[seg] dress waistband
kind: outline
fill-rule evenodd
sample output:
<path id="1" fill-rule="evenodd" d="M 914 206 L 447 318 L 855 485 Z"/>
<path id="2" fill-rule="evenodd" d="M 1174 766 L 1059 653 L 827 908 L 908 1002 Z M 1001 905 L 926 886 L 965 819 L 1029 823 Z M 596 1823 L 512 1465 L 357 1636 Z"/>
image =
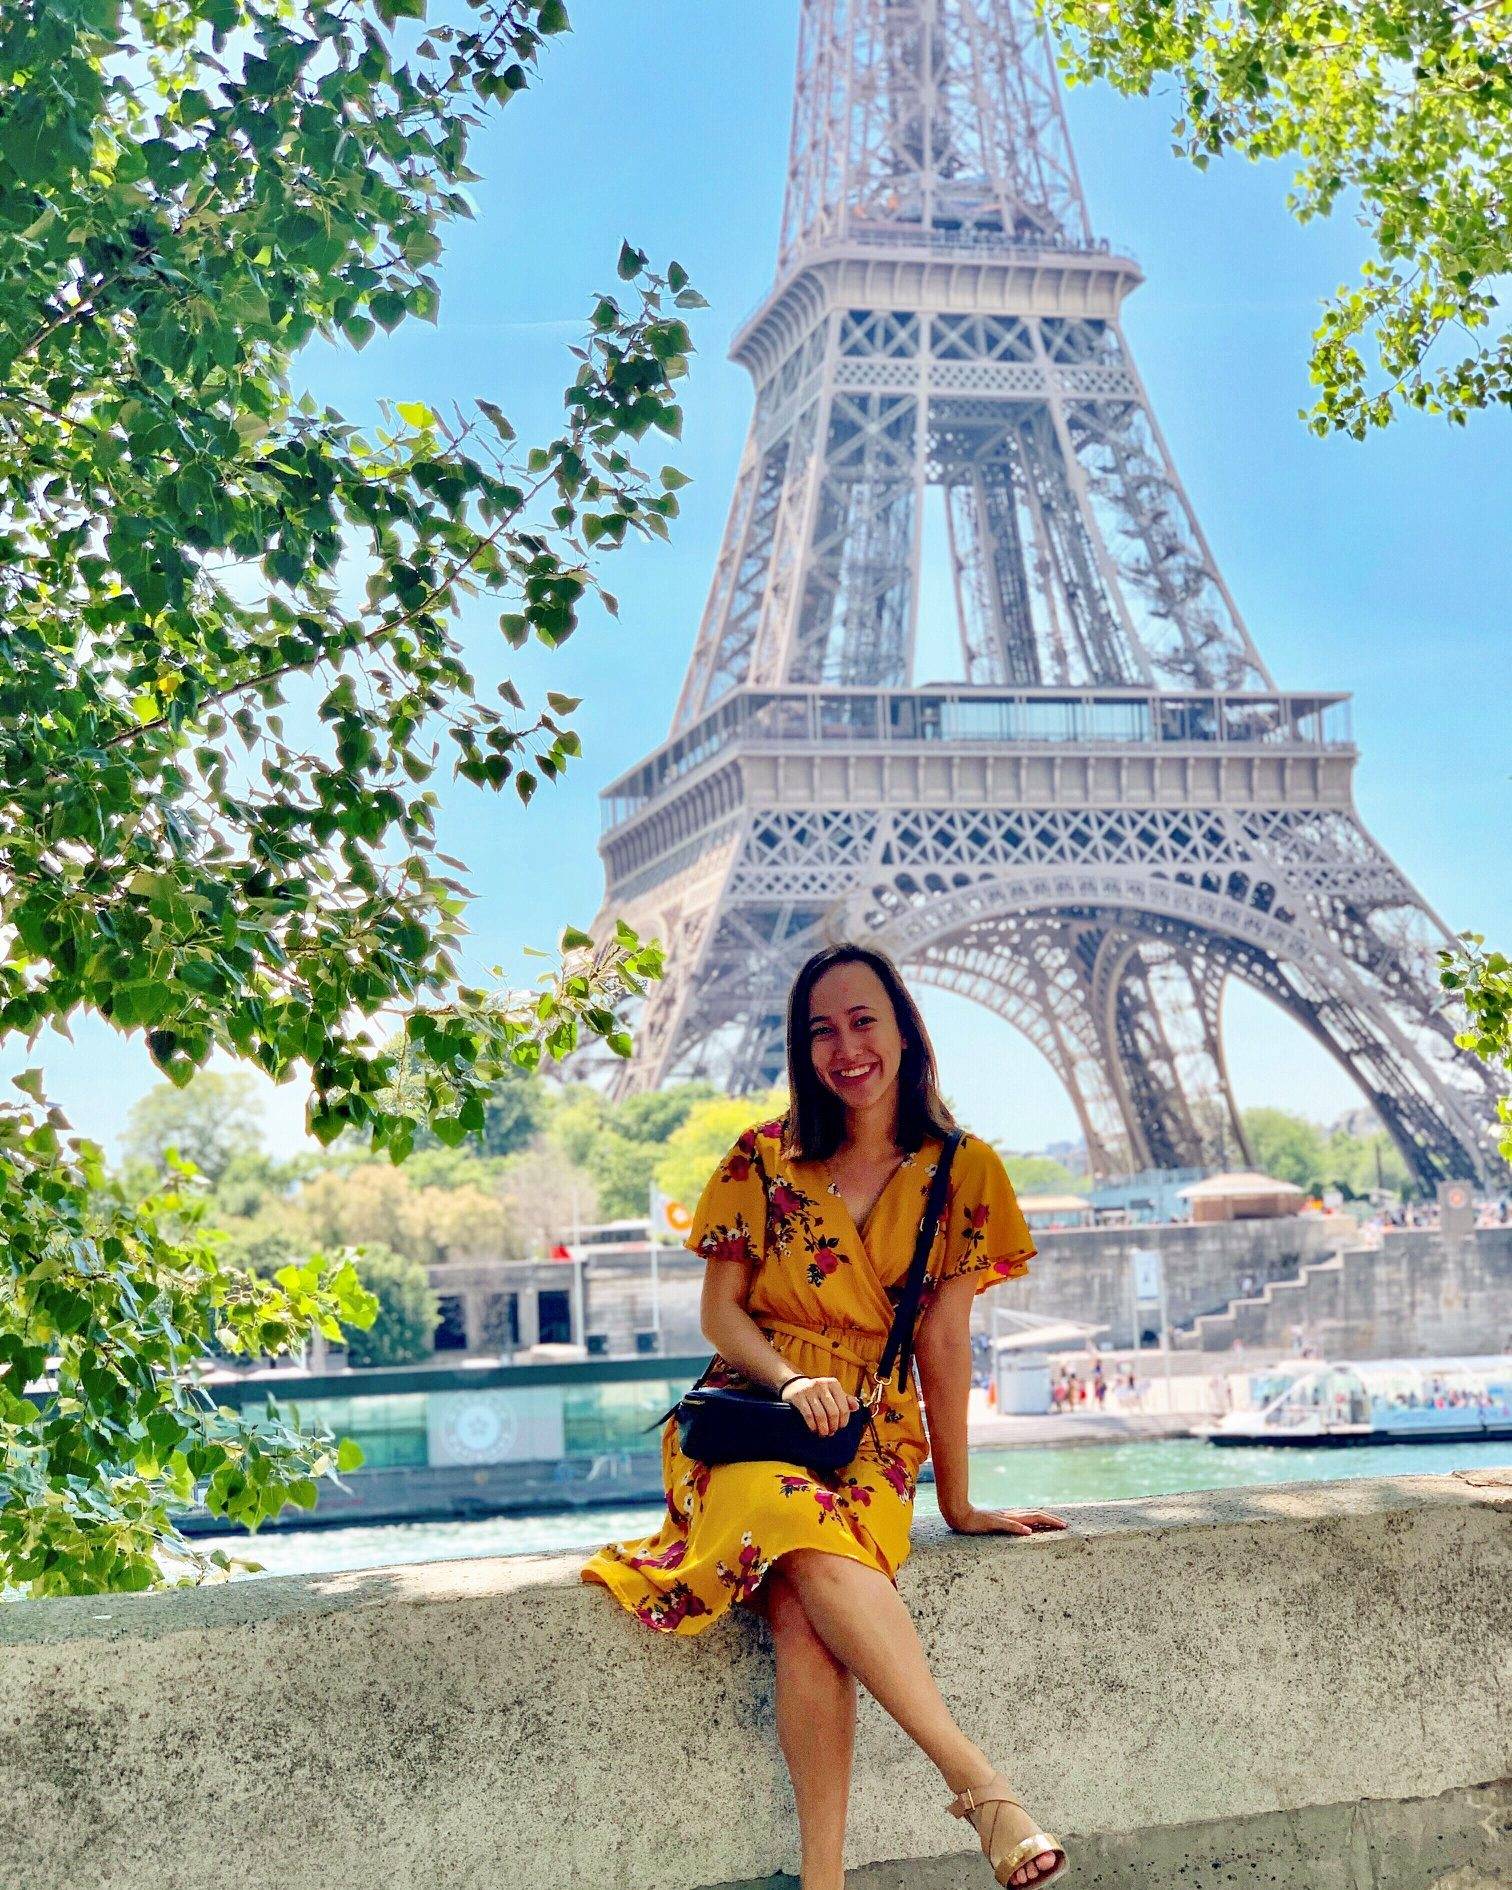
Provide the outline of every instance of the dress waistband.
<path id="1" fill-rule="evenodd" d="M 854 1328 L 808 1325 L 766 1317 L 757 1317 L 755 1322 L 764 1332 L 779 1331 L 804 1339 L 824 1350 L 857 1366 L 874 1372 L 880 1363 L 889 1336 L 885 1333 L 871 1333 Z M 860 1350 L 858 1345 L 875 1341 L 874 1349 L 869 1351 Z"/>

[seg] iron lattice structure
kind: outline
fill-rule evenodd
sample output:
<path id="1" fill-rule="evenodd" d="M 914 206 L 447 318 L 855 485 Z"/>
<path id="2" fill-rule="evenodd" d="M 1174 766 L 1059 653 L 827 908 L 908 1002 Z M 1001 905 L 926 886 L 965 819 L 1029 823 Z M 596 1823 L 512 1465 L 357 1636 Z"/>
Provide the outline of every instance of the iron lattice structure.
<path id="1" fill-rule="evenodd" d="M 701 1074 L 740 1094 L 782 1077 L 785 995 L 799 962 L 820 943 L 844 936 L 882 943 L 914 978 L 965 993 L 1018 1026 L 1056 1068 L 1077 1109 L 1095 1173 L 1250 1160 L 1224 1065 L 1220 1003 L 1230 976 L 1263 990 L 1347 1067 L 1422 1181 L 1483 1173 L 1492 1099 L 1488 1073 L 1455 1051 L 1432 954 L 1449 935 L 1355 815 L 1347 697 L 1279 691 L 1254 647 L 1183 490 L 1118 323 L 1139 268 L 1091 234 L 1048 45 L 1026 0 L 804 0 L 777 282 L 732 347 L 755 381 L 755 409 L 711 589 L 667 743 L 605 791 L 605 908 L 667 942 L 670 968 L 640 1015 L 637 1056 L 610 1079 L 619 1092 Z M 947 553 L 964 680 L 930 687 L 913 683 L 926 507 Z"/>

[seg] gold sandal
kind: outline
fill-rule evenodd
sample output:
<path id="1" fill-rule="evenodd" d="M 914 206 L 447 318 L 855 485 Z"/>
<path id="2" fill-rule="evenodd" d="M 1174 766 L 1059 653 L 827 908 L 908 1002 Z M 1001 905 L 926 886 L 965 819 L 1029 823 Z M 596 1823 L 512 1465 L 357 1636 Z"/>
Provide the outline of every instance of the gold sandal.
<path id="1" fill-rule="evenodd" d="M 998 1885 L 1007 1885 L 1013 1872 L 1042 1853 L 1055 1852 L 1055 1864 L 1013 1890 L 1028 1890 L 1061 1874 L 1067 1862 L 1065 1849 L 1056 1838 L 1041 1830 L 1009 1789 L 1005 1776 L 995 1772 L 986 1783 L 957 1793 L 948 1805 L 951 1815 L 967 1818 L 978 1832 Z M 976 1815 L 990 1804 L 1003 1806 L 981 1822 Z"/>

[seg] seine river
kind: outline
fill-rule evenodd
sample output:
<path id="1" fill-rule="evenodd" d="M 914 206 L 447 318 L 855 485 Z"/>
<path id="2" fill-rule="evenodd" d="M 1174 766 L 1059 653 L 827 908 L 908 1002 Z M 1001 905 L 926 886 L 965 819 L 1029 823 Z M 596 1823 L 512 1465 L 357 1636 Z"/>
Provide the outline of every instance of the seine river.
<path id="1" fill-rule="evenodd" d="M 1138 1498 L 1191 1490 L 1377 1475 L 1438 1474 L 1458 1469 L 1512 1466 L 1512 1444 L 1416 1445 L 1346 1448 L 1217 1448 L 1197 1439 L 971 1451 L 971 1499 L 982 1507 L 1054 1509 L 1070 1503 Z M 587 1551 L 601 1543 L 651 1534 L 660 1525 L 661 1506 L 576 1508 L 543 1514 L 455 1522 L 343 1527 L 195 1538 L 198 1547 L 218 1547 L 263 1563 L 265 1574 L 312 1573 L 471 1557 Z M 933 1483 L 924 1482 L 917 1491 L 915 1518 L 938 1517 Z"/>

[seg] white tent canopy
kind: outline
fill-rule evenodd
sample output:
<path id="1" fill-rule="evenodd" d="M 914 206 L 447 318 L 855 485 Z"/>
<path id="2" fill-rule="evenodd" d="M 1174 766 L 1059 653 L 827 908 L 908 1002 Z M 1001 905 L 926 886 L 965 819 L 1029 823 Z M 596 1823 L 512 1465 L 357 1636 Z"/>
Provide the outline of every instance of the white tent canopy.
<path id="1" fill-rule="evenodd" d="M 994 1331 L 992 1345 L 994 1351 L 1025 1349 L 1063 1344 L 1069 1341 L 1091 1339 L 1094 1335 L 1107 1332 L 1111 1328 L 1105 1323 L 1094 1324 L 1006 1309 L 997 1309 L 994 1316 L 994 1325 L 999 1320 L 1018 1329 L 1000 1334 Z"/>
<path id="2" fill-rule="evenodd" d="M 1092 1203 L 1085 1197 L 1068 1194 L 1022 1194 L 1017 1197 L 1019 1206 L 1025 1215 L 1043 1214 L 1092 1213 Z"/>
<path id="3" fill-rule="evenodd" d="M 1224 1199 L 1285 1195 L 1304 1196 L 1306 1191 L 1297 1185 L 1253 1171 L 1243 1171 L 1215 1175 L 1177 1190 L 1178 1197 L 1189 1200 Z"/>

